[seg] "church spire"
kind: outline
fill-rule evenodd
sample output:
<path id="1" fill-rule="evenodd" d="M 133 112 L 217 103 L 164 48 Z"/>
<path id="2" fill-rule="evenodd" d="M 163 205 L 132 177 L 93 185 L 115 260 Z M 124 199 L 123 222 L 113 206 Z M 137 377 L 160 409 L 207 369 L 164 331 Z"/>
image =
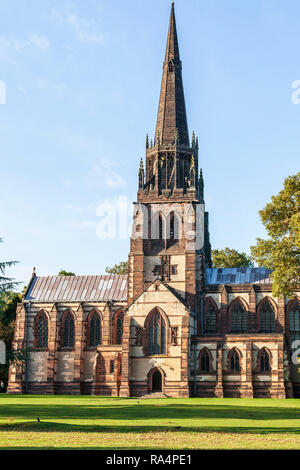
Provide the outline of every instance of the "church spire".
<path id="1" fill-rule="evenodd" d="M 174 9 L 174 3 L 172 3 L 165 58 L 163 66 L 163 72 L 158 113 L 156 129 L 156 136 L 159 132 L 161 145 L 173 145 L 175 141 L 175 137 L 177 134 L 179 143 L 184 146 L 189 147 L 189 139 L 185 104 L 183 86 L 182 80 L 181 67 Z"/>

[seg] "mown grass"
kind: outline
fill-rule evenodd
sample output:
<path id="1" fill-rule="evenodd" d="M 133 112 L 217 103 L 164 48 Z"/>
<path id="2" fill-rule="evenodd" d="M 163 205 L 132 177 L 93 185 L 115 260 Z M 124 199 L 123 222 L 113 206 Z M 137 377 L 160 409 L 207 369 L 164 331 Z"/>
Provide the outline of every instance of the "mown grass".
<path id="1" fill-rule="evenodd" d="M 24 396 L 0 395 L 0 449 L 119 449 L 300 449 L 300 400 L 244 399 L 160 399 L 156 400 L 146 399 L 128 399 L 80 396 Z"/>

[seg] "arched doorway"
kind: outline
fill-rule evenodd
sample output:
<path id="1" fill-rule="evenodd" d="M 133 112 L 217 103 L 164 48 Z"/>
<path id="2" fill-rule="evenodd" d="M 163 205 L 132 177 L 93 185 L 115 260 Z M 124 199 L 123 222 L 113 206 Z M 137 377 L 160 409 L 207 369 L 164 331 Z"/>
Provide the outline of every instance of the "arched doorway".
<path id="1" fill-rule="evenodd" d="M 152 376 L 152 392 L 162 392 L 162 376 L 160 371 L 159 370 L 155 370 Z"/>

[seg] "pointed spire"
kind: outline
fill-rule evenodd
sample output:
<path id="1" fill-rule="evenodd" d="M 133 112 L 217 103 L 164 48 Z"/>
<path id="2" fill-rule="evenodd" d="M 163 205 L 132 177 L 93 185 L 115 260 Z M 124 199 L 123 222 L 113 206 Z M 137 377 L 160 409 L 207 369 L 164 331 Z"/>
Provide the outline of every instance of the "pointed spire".
<path id="1" fill-rule="evenodd" d="M 149 147 L 149 138 L 147 133 L 146 135 L 146 149 L 150 148 Z"/>
<path id="2" fill-rule="evenodd" d="M 177 33 L 175 16 L 174 5 L 174 1 L 171 6 L 171 13 L 169 27 L 167 43 L 165 57 L 165 62 L 169 63 L 169 61 L 173 59 L 175 62 L 175 60 L 180 62 L 180 57 L 179 50 Z"/>
<path id="3" fill-rule="evenodd" d="M 172 2 L 171 14 L 167 42 L 161 87 L 160 97 L 156 129 L 156 135 L 159 131 L 161 145 L 173 145 L 177 128 L 179 137 L 180 144 L 189 147 L 190 144 L 189 139 L 186 112 L 183 87 L 181 71 L 181 67 L 175 17 L 174 6 Z"/>

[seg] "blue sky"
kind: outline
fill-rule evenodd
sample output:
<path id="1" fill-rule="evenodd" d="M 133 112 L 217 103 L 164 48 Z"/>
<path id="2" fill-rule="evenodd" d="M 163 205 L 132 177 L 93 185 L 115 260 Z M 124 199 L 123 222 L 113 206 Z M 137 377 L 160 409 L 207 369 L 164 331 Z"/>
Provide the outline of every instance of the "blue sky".
<path id="1" fill-rule="evenodd" d="M 2 0 L 0 22 L 0 80 L 6 84 L 6 105 L 0 105 L 1 176 L 0 195 L 0 235 L 5 241 L 0 247 L 0 260 L 16 259 L 20 263 L 7 273 L 27 283 L 34 265 L 39 275 L 54 274 L 61 269 L 71 270 L 78 274 L 104 273 L 105 267 L 128 258 L 129 239 L 100 240 L 96 233 L 97 208 L 101 202 L 127 196 L 129 202 L 136 199 L 138 164 L 144 153 L 146 132 L 151 136 L 154 132 L 170 9 L 168 0 L 72 0 Z M 300 79 L 299 54 L 300 2 L 296 0 L 225 0 L 176 0 L 175 5 L 190 135 L 193 129 L 199 137 L 200 165 L 204 170 L 206 205 L 209 214 L 212 248 L 230 247 L 247 252 L 258 236 L 266 236 L 257 212 L 282 188 L 284 178 L 299 171 L 300 126 L 300 106 L 292 103 L 292 82 Z"/>

